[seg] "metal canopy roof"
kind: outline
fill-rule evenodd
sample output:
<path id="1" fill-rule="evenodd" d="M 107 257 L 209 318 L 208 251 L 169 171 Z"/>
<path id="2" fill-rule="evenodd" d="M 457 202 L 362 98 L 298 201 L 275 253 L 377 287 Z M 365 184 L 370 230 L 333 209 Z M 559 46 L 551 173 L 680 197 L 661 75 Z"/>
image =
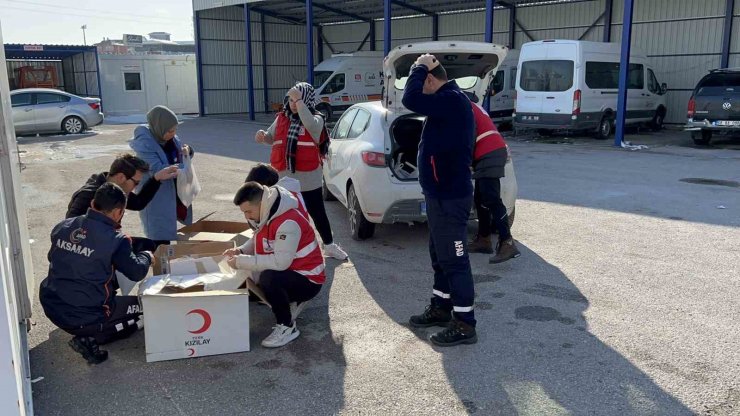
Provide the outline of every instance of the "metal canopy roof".
<path id="1" fill-rule="evenodd" d="M 96 53 L 96 46 L 66 45 L 35 45 L 13 44 L 4 44 L 6 59 L 33 60 L 58 60 L 82 53 L 89 52 Z"/>
<path id="2" fill-rule="evenodd" d="M 356 21 L 370 21 L 384 18 L 383 6 L 384 2 L 380 0 L 313 0 L 314 24 L 326 24 Z M 485 10 L 486 1 L 476 0 L 392 0 L 392 16 L 395 18 L 412 16 L 457 13 L 469 10 Z M 254 11 L 297 24 L 304 24 L 306 20 L 306 0 L 270 0 L 249 2 L 250 8 Z M 510 0 L 506 1 L 496 1 L 496 8 L 511 7 L 524 7 L 545 4 L 567 3 L 591 0 Z"/>

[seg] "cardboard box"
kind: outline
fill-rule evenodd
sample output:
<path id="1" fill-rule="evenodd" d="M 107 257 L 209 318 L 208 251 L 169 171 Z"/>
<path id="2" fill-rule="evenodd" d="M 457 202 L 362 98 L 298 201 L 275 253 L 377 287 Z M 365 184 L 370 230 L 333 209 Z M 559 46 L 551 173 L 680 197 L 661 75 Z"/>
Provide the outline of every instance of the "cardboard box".
<path id="1" fill-rule="evenodd" d="M 170 274 L 169 262 L 175 259 L 187 257 L 220 256 L 224 251 L 235 247 L 235 243 L 231 240 L 226 242 L 181 242 L 171 245 L 160 245 L 154 253 L 154 259 L 152 265 L 153 274 L 157 275 Z"/>
<path id="2" fill-rule="evenodd" d="M 146 359 L 150 362 L 250 351 L 249 334 L 249 291 L 245 289 L 224 291 L 201 291 L 183 292 L 164 290 L 157 293 L 142 296 L 142 304 L 144 308 Z"/>
<path id="3" fill-rule="evenodd" d="M 247 223 L 223 221 L 200 220 L 191 225 L 183 227 L 178 230 L 178 241 L 185 241 L 216 242 L 234 242 L 238 247 L 245 243 L 253 236 L 253 232 Z"/>
<path id="4" fill-rule="evenodd" d="M 231 269 L 226 262 L 224 256 L 211 256 L 170 259 L 168 263 L 170 274 L 148 277 L 139 287 L 144 310 L 146 355 L 149 362 L 249 351 L 249 289 L 237 289 L 247 281 L 248 272 Z"/>
<path id="5" fill-rule="evenodd" d="M 178 241 L 201 242 L 227 242 L 232 241 L 238 246 L 242 245 L 253 236 L 253 232 L 246 222 L 219 221 L 207 220 L 215 211 L 206 215 L 190 225 L 182 227 L 178 231 Z"/>

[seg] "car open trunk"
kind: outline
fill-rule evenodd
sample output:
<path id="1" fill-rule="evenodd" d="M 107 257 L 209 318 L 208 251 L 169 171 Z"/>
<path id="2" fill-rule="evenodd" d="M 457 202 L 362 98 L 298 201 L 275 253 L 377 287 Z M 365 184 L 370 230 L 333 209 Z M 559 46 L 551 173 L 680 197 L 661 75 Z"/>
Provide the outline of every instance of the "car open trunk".
<path id="1" fill-rule="evenodd" d="M 418 149 L 425 117 L 415 114 L 409 114 L 398 118 L 390 125 L 391 149 L 391 153 L 389 163 L 390 168 L 396 178 L 403 181 L 414 181 L 418 180 L 418 172 L 417 163 Z"/>

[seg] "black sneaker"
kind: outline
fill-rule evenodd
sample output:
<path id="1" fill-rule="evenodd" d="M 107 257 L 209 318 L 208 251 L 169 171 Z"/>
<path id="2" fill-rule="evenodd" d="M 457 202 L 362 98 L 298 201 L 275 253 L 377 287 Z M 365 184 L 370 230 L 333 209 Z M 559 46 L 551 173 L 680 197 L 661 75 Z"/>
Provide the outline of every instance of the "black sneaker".
<path id="1" fill-rule="evenodd" d="M 69 341 L 70 347 L 84 357 L 89 364 L 99 364 L 107 360 L 108 356 L 108 351 L 100 350 L 98 345 L 94 338 L 90 337 L 82 337 L 76 336 Z"/>
<path id="2" fill-rule="evenodd" d="M 458 320 L 451 320 L 447 328 L 431 336 L 430 339 L 433 344 L 444 347 L 453 346 L 461 344 L 473 344 L 477 342 L 477 335 L 475 327 Z"/>
<path id="3" fill-rule="evenodd" d="M 410 326 L 420 328 L 435 326 L 446 326 L 452 320 L 451 312 L 442 309 L 433 305 L 428 305 L 423 314 L 412 316 L 409 320 Z"/>

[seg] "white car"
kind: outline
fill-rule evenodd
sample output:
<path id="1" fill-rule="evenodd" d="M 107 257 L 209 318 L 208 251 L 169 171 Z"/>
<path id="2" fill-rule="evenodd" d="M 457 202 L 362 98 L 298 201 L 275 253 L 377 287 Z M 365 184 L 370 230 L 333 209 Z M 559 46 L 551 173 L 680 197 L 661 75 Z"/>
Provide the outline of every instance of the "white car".
<path id="1" fill-rule="evenodd" d="M 426 208 L 416 169 L 418 148 L 425 118 L 404 108 L 401 101 L 410 66 L 422 53 L 432 53 L 443 63 L 450 79 L 455 79 L 475 103 L 484 96 L 487 85 L 507 52 L 507 48 L 492 44 L 460 41 L 446 42 L 427 42 L 401 46 L 391 50 L 384 63 L 384 84 L 389 87 L 384 90 L 382 101 L 357 104 L 349 108 L 338 121 L 332 132 L 329 153 L 323 167 L 325 200 L 335 197 L 348 208 L 351 232 L 354 239 L 361 240 L 372 237 L 376 224 L 401 222 L 408 223 L 426 221 Z M 509 156 L 502 181 L 502 197 L 512 222 L 514 214 L 517 186 L 513 165 Z"/>

